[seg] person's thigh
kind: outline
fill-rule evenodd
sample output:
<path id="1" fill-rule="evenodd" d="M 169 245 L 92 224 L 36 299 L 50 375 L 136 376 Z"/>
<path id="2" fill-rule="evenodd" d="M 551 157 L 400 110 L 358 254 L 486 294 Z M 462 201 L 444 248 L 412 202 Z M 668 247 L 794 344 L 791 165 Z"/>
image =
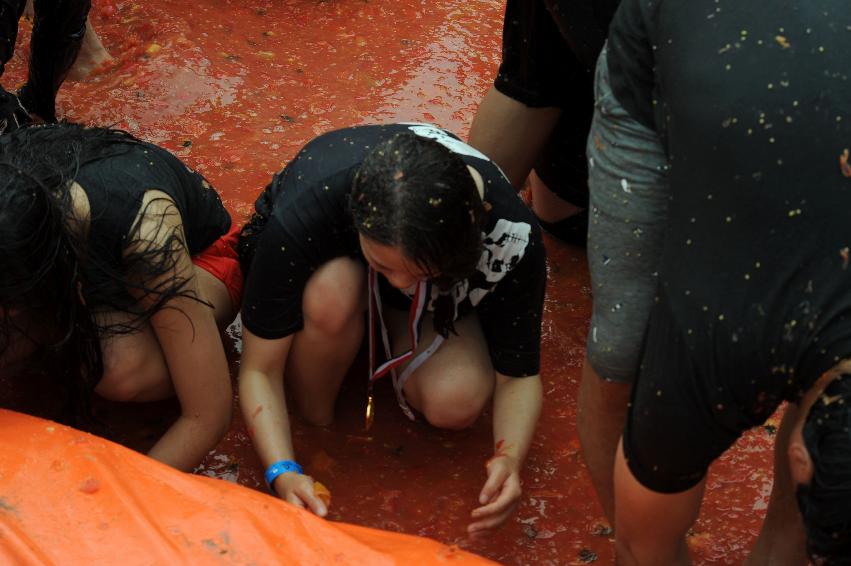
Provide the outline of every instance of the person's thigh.
<path id="1" fill-rule="evenodd" d="M 589 361 L 598 374 L 608 380 L 629 382 L 634 379 L 640 359 L 642 341 L 657 285 L 656 273 L 667 220 L 668 187 L 666 154 L 656 134 L 630 117 L 613 95 L 609 86 L 605 49 L 598 62 L 595 87 L 595 111 L 587 146 L 589 166 L 590 213 L 587 252 L 594 301 L 587 348 Z"/>
<path id="2" fill-rule="evenodd" d="M 473 312 L 455 322 L 456 334 L 451 334 L 428 359 L 413 372 L 407 380 L 403 389 L 405 397 L 411 406 L 422 413 L 431 424 L 439 428 L 460 429 L 470 426 L 478 417 L 493 393 L 495 382 L 495 374 L 478 318 Z M 398 354 L 410 347 L 410 339 L 407 327 L 407 313 L 386 308 L 385 316 L 392 341 L 394 354 Z M 433 328 L 432 314 L 426 314 L 423 319 L 417 355 L 430 346 L 437 335 Z M 402 366 L 398 371 L 403 372 L 406 366 Z"/>
<path id="3" fill-rule="evenodd" d="M 711 463 L 736 442 L 743 432 L 757 424 L 751 412 L 755 403 L 737 395 L 738 385 L 751 379 L 750 368 L 729 367 L 716 361 L 711 346 L 712 338 L 690 339 L 694 334 L 679 325 L 670 308 L 668 295 L 663 290 L 651 313 L 641 360 L 641 368 L 633 386 L 627 421 L 623 436 L 623 450 L 632 475 L 648 489 L 661 493 L 678 493 L 692 488 L 703 479 Z M 767 417 L 776 409 L 777 403 L 770 407 L 766 401 Z M 748 360 L 741 360 L 743 367 Z"/>
<path id="4" fill-rule="evenodd" d="M 137 401 L 141 402 L 161 400 L 174 395 L 174 389 L 169 368 L 158 339 L 150 324 L 144 321 L 135 332 L 110 334 L 100 340 L 105 373 L 94 390 L 101 396 L 116 401 Z M 197 285 L 201 294 L 200 299 L 210 304 L 214 311 L 217 320 L 222 326 L 225 320 L 232 320 L 233 310 L 227 289 L 221 281 L 202 268 L 194 266 Z M 96 315 L 98 327 L 107 328 L 123 325 L 132 326 L 138 324 L 128 313 L 112 312 Z"/>
<path id="5" fill-rule="evenodd" d="M 366 271 L 362 263 L 350 258 L 336 258 L 319 267 L 307 282 L 302 302 L 303 306 L 304 326 L 294 337 L 285 372 L 285 379 L 303 416 L 313 423 L 326 425 L 333 417 L 333 404 L 342 382 L 361 345 L 364 333 L 363 314 L 367 306 L 366 283 Z"/>
<path id="6" fill-rule="evenodd" d="M 195 272 L 198 282 L 199 289 L 205 298 L 212 306 L 217 324 L 220 328 L 224 328 L 235 318 L 236 314 L 235 309 L 226 285 L 214 275 L 207 271 L 201 267 L 195 266 Z"/>

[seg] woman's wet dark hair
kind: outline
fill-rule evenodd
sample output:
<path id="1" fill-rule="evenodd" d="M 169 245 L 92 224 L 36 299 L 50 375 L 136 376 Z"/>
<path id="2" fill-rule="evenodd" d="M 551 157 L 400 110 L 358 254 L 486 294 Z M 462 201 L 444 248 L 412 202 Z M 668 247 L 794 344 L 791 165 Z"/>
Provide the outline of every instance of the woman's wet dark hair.
<path id="1" fill-rule="evenodd" d="M 469 277 L 474 271 L 482 254 L 483 244 L 481 231 L 485 215 L 485 209 L 476 185 L 464 161 L 437 141 L 410 133 L 399 133 L 379 145 L 365 158 L 354 179 L 350 203 L 355 228 L 363 235 L 384 245 L 397 247 L 421 269 L 430 275 L 442 290 L 448 289 L 452 282 Z"/>
<path id="2" fill-rule="evenodd" d="M 173 272 L 174 260 L 169 251 L 183 245 L 182 233 L 171 233 L 160 248 L 139 246 L 142 250 L 125 255 L 122 268 L 116 269 L 88 257 L 86 237 L 75 219 L 70 189 L 80 168 L 89 163 L 126 152 L 129 144 L 143 143 L 125 132 L 67 124 L 23 128 L 0 138 L 0 310 L 0 356 L 5 357 L 16 339 L 29 343 L 38 352 L 29 358 L 55 379 L 56 386 L 66 395 L 67 409 L 63 419 L 78 422 L 91 421 L 90 395 L 103 374 L 103 357 L 99 341 L 107 336 L 134 332 L 171 298 L 185 293 L 185 280 L 175 279 L 148 288 L 146 283 Z M 123 311 L 131 314 L 124 321 L 110 325 L 98 325 L 94 315 L 95 309 L 101 312 Z M 99 273 L 99 283 L 89 282 L 84 274 L 93 269 Z M 145 296 L 144 305 L 130 296 L 128 289 L 134 289 L 134 296 Z M 132 244 L 138 223 L 132 229 L 127 241 Z"/>
<path id="3" fill-rule="evenodd" d="M 804 442 L 813 464 L 813 477 L 808 485 L 799 486 L 797 496 L 807 535 L 807 551 L 816 566 L 828 566 L 851 565 L 851 375 L 846 374 L 831 382 L 810 410 L 803 431 Z"/>

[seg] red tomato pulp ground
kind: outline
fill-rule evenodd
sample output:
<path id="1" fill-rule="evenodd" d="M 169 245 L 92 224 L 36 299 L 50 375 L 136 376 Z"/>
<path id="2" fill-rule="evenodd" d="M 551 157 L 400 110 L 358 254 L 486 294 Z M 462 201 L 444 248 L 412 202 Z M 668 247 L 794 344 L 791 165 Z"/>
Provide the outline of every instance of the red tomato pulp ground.
<path id="1" fill-rule="evenodd" d="M 488 88 L 498 66 L 503 2 L 484 0 L 196 0 L 192 2 L 95 0 L 91 20 L 115 61 L 80 83 L 65 83 L 58 100 L 59 116 L 89 124 L 117 126 L 168 148 L 206 176 L 219 189 L 236 222 L 245 220 L 259 191 L 305 142 L 326 130 L 355 124 L 403 120 L 433 122 L 465 137 L 480 98 Z M 485 477 L 484 464 L 492 452 L 489 414 L 468 431 L 453 434 L 408 421 L 396 407 L 387 383 L 380 383 L 376 422 L 369 434 L 363 432 L 365 367 L 360 363 L 344 387 L 334 426 L 318 430 L 296 422 L 294 434 L 299 461 L 334 493 L 331 519 L 431 537 L 509 564 L 552 564 L 613 563 L 612 546 L 581 458 L 575 426 L 577 388 L 590 309 L 590 286 L 584 251 L 547 239 L 550 269 L 543 342 L 544 411 L 524 472 L 524 499 L 514 517 L 502 530 L 472 541 L 464 533 Z M 689 539 L 697 564 L 740 564 L 758 530 L 771 487 L 771 425 L 751 432 L 712 469 L 702 514 Z M 261 467 L 242 421 L 238 416 L 226 438 L 201 466 L 200 472 L 263 490 Z M 142 406 L 104 405 L 100 410 L 111 427 L 109 436 L 141 450 L 151 443 L 174 412 L 173 403 Z M 17 53 L 2 82 L 9 87 L 24 81 L 29 25 L 22 25 Z M 231 339 L 228 344 L 236 375 L 239 341 Z M 19 394 L 12 402 L 32 408 Z"/>

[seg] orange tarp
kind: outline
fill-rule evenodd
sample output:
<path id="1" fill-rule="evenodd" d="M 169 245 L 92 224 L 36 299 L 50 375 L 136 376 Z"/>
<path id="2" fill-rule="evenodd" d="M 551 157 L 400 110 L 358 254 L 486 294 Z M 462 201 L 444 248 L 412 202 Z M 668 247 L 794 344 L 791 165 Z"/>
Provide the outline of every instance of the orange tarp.
<path id="1" fill-rule="evenodd" d="M 62 425 L 13 412 L 0 410 L 0 561 L 4 564 L 122 564 L 198 564 L 397 565 L 451 564 L 476 566 L 494 563 L 428 539 L 326 521 L 265 494 L 229 482 L 182 473 L 127 448 Z"/>

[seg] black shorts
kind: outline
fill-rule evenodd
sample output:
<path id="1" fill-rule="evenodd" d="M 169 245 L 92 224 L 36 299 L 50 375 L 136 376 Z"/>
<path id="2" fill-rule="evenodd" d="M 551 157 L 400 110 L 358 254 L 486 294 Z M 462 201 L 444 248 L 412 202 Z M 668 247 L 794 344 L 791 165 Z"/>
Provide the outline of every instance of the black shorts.
<path id="1" fill-rule="evenodd" d="M 771 347 L 759 341 L 757 331 L 751 337 L 744 333 L 738 343 L 720 342 L 711 332 L 688 331 L 673 315 L 664 291 L 660 291 L 651 313 L 646 333 L 641 366 L 634 387 L 623 439 L 624 453 L 631 472 L 643 486 L 660 493 L 679 493 L 697 485 L 704 477 L 711 463 L 736 442 L 746 430 L 764 423 L 784 400 L 794 401 L 836 362 L 824 358 L 822 367 L 798 373 L 779 375 L 776 368 L 766 367 L 766 357 L 759 354 Z"/>
<path id="2" fill-rule="evenodd" d="M 556 130 L 533 168 L 548 188 L 565 200 L 582 207 L 587 206 L 588 196 L 585 145 L 593 113 L 593 64 L 587 67 L 575 54 L 570 42 L 562 35 L 552 13 L 542 1 L 508 0 L 504 18 L 502 60 L 494 85 L 499 92 L 527 106 L 535 108 L 550 107 L 561 108 L 564 112 Z"/>

